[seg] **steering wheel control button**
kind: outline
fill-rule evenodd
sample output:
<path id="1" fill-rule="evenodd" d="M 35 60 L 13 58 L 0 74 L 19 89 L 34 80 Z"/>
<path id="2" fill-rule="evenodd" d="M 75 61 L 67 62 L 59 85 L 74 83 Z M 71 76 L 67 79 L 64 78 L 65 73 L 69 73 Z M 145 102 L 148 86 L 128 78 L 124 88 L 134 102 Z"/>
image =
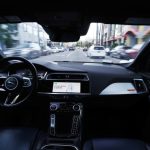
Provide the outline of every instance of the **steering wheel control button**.
<path id="1" fill-rule="evenodd" d="M 11 91 L 15 90 L 18 86 L 18 79 L 15 77 L 10 77 L 12 76 L 8 77 L 5 81 L 4 85 L 6 89 Z"/>
<path id="2" fill-rule="evenodd" d="M 28 78 L 23 77 L 23 87 L 29 87 L 33 84 L 31 84 L 31 80 Z"/>
<path id="3" fill-rule="evenodd" d="M 76 111 L 80 111 L 80 105 L 79 104 L 75 104 L 74 106 L 73 104 L 73 110 Z"/>

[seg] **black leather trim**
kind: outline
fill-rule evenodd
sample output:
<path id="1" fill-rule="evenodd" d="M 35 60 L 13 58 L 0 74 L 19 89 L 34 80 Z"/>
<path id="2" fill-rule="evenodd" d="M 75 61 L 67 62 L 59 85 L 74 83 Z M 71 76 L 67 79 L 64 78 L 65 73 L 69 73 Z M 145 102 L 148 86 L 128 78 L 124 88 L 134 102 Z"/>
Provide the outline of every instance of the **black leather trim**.
<path id="1" fill-rule="evenodd" d="M 39 131 L 37 135 L 35 140 L 34 141 L 33 148 L 30 150 L 40 150 L 42 146 L 47 144 L 47 142 L 49 135 L 46 133 L 42 131 Z"/>
<path id="2" fill-rule="evenodd" d="M 84 150 L 93 150 L 93 146 L 94 148 L 93 144 L 93 140 L 91 140 L 87 142 L 86 143 L 84 146 Z"/>
<path id="3" fill-rule="evenodd" d="M 145 143 L 139 140 L 133 139 L 92 139 L 94 140 L 90 140 L 85 143 L 83 150 L 147 150 L 146 145 Z"/>

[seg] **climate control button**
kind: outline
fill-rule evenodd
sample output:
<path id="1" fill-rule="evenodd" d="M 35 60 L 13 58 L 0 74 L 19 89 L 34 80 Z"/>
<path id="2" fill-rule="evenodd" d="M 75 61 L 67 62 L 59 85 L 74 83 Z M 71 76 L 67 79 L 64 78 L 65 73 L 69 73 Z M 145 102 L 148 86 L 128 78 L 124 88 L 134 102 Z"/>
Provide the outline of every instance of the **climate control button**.
<path id="1" fill-rule="evenodd" d="M 73 104 L 73 110 L 76 111 L 80 111 L 80 105 L 79 104 L 75 104 L 74 106 Z"/>

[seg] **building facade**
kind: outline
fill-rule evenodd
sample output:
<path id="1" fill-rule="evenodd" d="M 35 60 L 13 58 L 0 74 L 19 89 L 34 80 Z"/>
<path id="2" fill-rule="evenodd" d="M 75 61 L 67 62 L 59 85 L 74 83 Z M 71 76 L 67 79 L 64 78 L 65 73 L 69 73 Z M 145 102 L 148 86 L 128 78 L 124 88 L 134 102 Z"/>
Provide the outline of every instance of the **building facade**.
<path id="1" fill-rule="evenodd" d="M 140 26 L 126 25 L 104 24 L 103 23 L 104 28 L 99 32 L 103 33 L 101 35 L 101 45 L 104 45 L 106 47 L 110 47 L 114 45 L 119 45 L 124 44 L 131 47 L 135 45 L 135 44 L 139 44 L 150 39 L 150 26 Z"/>
<path id="2" fill-rule="evenodd" d="M 17 33 L 15 34 L 16 35 L 12 34 L 11 34 L 13 45 L 13 46 L 17 46 L 17 45 L 25 43 L 30 42 L 38 43 L 40 46 L 44 46 L 47 45 L 47 41 L 49 38 L 49 37 L 45 31 L 42 27 L 42 26 L 36 23 L 20 23 L 16 25 L 18 26 L 17 27 L 16 30 L 13 31 Z"/>

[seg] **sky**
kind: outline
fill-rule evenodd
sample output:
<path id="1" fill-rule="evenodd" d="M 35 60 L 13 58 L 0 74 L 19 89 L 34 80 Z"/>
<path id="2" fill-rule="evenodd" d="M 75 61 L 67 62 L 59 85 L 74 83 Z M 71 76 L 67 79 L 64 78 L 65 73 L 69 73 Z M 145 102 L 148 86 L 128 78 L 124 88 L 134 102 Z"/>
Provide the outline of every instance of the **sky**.
<path id="1" fill-rule="evenodd" d="M 87 35 L 83 36 L 80 37 L 80 41 L 91 40 L 95 38 L 96 38 L 96 23 L 91 23 L 88 31 Z"/>

